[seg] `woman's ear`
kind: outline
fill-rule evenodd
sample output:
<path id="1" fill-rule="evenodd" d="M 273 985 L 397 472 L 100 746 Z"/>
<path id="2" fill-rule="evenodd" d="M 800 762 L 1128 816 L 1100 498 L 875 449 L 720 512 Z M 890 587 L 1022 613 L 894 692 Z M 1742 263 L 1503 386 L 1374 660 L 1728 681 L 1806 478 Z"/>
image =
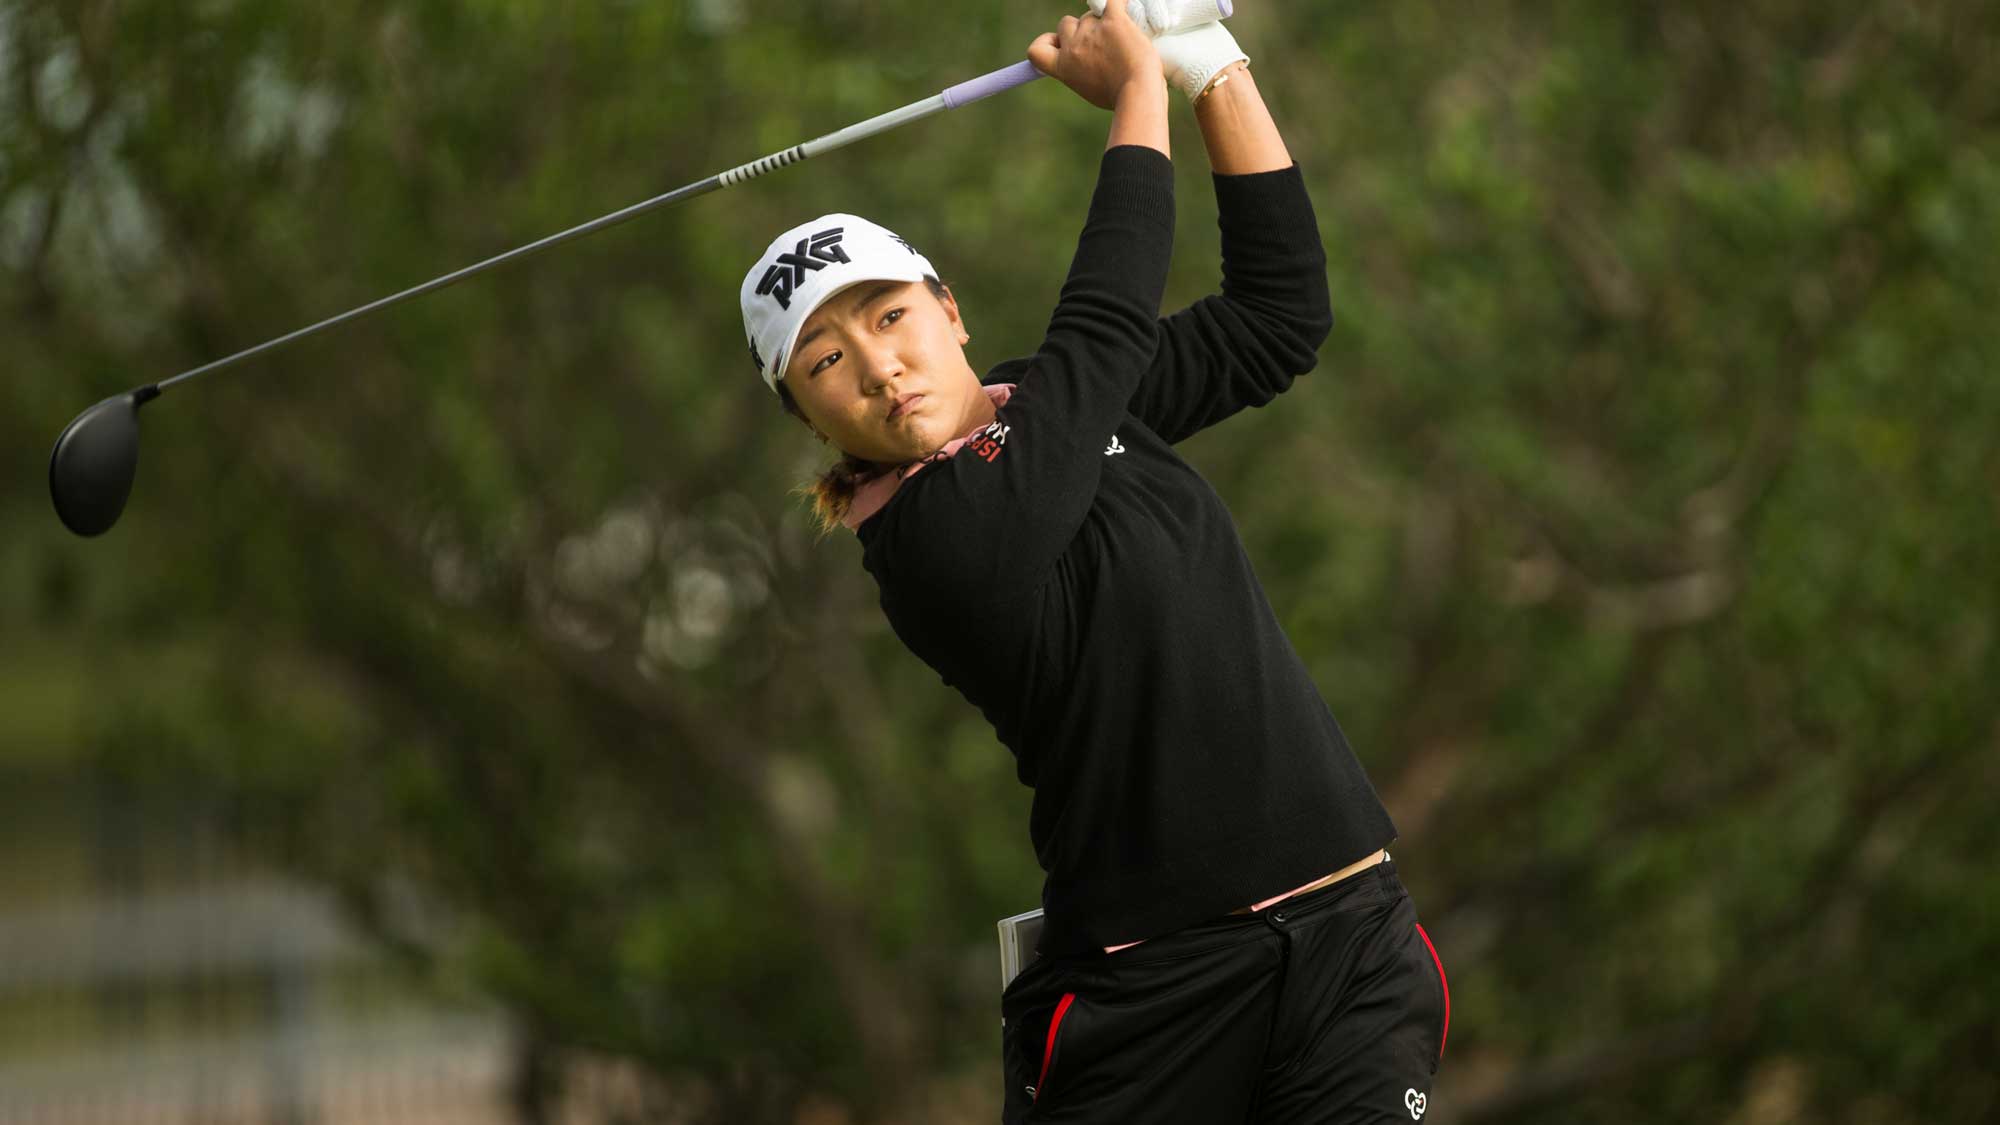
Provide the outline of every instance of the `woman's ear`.
<path id="1" fill-rule="evenodd" d="M 970 336 L 957 303 L 948 286 L 944 286 L 944 294 L 936 298 L 957 330 L 960 345 L 969 342 Z"/>

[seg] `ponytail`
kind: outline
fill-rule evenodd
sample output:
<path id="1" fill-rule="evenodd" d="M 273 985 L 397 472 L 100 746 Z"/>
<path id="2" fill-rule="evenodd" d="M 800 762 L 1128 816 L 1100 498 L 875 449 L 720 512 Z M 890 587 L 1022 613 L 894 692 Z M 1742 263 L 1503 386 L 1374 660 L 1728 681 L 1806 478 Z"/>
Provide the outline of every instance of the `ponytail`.
<path id="1" fill-rule="evenodd" d="M 844 452 L 838 461 L 823 471 L 819 477 L 795 488 L 794 493 L 809 498 L 815 520 L 823 537 L 839 526 L 852 507 L 853 500 L 862 485 L 885 471 L 885 467 Z"/>

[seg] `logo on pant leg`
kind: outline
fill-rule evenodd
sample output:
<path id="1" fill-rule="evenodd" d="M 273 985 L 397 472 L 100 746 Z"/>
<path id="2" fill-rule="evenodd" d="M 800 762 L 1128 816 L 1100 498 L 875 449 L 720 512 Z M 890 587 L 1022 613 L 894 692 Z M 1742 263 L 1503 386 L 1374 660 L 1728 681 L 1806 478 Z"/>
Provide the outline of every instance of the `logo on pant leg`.
<path id="1" fill-rule="evenodd" d="M 1404 1102 L 1413 1120 L 1417 1120 L 1421 1118 L 1427 1107 L 1427 1096 L 1423 1093 L 1418 1092 L 1413 1087 L 1406 1091 Z"/>

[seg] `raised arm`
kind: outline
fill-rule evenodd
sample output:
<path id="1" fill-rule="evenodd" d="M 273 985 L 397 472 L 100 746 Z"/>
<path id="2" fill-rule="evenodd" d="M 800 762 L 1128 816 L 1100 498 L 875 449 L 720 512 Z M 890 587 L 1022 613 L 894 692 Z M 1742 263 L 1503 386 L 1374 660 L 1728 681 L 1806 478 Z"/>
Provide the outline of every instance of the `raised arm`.
<path id="1" fill-rule="evenodd" d="M 1293 162 L 1247 63 L 1237 63 L 1221 70 L 1195 105 L 1194 110 L 1213 172 L 1225 175 L 1238 175 L 1288 168 Z"/>
<path id="2" fill-rule="evenodd" d="M 1221 70 L 1194 107 L 1211 164 L 1222 244 L 1222 290 L 1158 321 L 1159 348 L 1150 372 L 1133 397 L 1132 412 L 1169 442 L 1177 442 L 1249 406 L 1264 406 L 1317 364 L 1317 350 L 1332 328 L 1325 253 L 1302 173 L 1289 154 L 1248 66 L 1240 63 Z"/>
<path id="3" fill-rule="evenodd" d="M 1175 213 L 1172 164 L 1167 152 L 1166 92 L 1153 50 L 1115 1 L 1105 18 L 1114 28 L 1092 27 L 1098 17 L 1065 19 L 1060 30 L 1030 46 L 1030 59 L 1113 116 L 1099 174 L 1070 267 L 1039 349 L 1019 364 L 1015 389 L 971 455 L 964 453 L 924 469 L 924 480 L 859 528 L 865 540 L 885 528 L 896 544 L 886 556 L 927 576 L 921 588 L 953 605 L 964 604 L 963 589 L 975 589 L 987 605 L 1034 590 L 1079 529 L 1096 494 L 1106 445 L 1153 358 L 1157 321 L 1172 253 Z M 1135 54 L 1088 69 L 1093 39 L 1102 42 L 1116 33 Z"/>

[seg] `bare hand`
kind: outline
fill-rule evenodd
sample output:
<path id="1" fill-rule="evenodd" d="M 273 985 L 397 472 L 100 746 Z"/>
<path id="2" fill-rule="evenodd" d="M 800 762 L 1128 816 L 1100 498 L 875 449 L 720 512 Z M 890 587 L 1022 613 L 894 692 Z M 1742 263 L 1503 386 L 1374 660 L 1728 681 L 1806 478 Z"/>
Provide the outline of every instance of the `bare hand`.
<path id="1" fill-rule="evenodd" d="M 1107 0 L 1103 15 L 1064 16 L 1055 31 L 1038 36 L 1028 47 L 1028 58 L 1039 71 L 1058 80 L 1099 109 L 1114 109 L 1121 92 L 1137 83 L 1162 83 L 1163 66 L 1151 41 L 1127 12 L 1127 0 Z"/>

